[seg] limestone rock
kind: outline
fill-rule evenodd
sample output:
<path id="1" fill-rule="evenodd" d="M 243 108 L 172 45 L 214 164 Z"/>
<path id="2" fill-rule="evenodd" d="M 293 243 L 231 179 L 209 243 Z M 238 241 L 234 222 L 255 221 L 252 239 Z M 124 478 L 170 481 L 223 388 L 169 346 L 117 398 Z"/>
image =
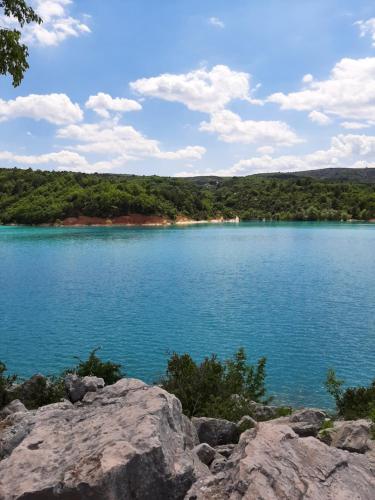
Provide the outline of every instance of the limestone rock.
<path id="1" fill-rule="evenodd" d="M 257 426 L 257 422 L 251 417 L 247 415 L 246 415 L 242 417 L 237 424 L 237 426 L 240 432 L 241 433 L 249 429 L 253 428 Z"/>
<path id="2" fill-rule="evenodd" d="M 216 452 L 217 452 L 222 455 L 226 458 L 229 458 L 232 454 L 236 446 L 235 444 L 229 444 L 227 445 L 220 445 L 215 447 Z"/>
<path id="3" fill-rule="evenodd" d="M 369 449 L 371 428 L 372 428 L 373 423 L 367 420 L 361 419 L 362 420 L 350 421 L 338 421 L 334 423 L 334 427 L 330 429 L 327 429 L 319 433 L 319 438 L 328 445 L 350 451 L 351 452 L 364 453 Z"/>
<path id="4" fill-rule="evenodd" d="M 203 417 L 193 417 L 192 420 L 197 432 L 200 443 L 207 443 L 213 447 L 226 444 L 237 443 L 239 436 L 239 430 L 236 424 L 227 420 Z"/>
<path id="5" fill-rule="evenodd" d="M 227 460 L 225 457 L 221 456 L 217 456 L 212 462 L 210 467 L 210 471 L 214 474 L 217 474 L 225 469 L 227 465 Z"/>
<path id="6" fill-rule="evenodd" d="M 327 446 L 314 437 L 300 438 L 288 425 L 271 421 L 258 424 L 258 428 L 243 432 L 238 446 L 221 473 L 201 478 L 193 486 L 186 496 L 186 500 L 238 500 L 242 499 L 287 500 L 369 500 L 375 499 L 375 475 L 367 456 L 352 453 Z"/>
<path id="7" fill-rule="evenodd" d="M 99 389 L 101 389 L 105 386 L 104 379 L 92 376 L 87 376 L 82 378 L 75 374 L 69 374 L 64 378 L 65 388 L 68 396 L 71 402 L 75 403 L 76 402 L 81 401 L 88 392 L 95 392 Z"/>
<path id="8" fill-rule="evenodd" d="M 197 455 L 201 461 L 203 463 L 208 466 L 209 466 L 214 459 L 216 454 L 216 450 L 206 443 L 201 443 L 192 450 L 197 454 Z"/>
<path id="9" fill-rule="evenodd" d="M 67 402 L 46 406 L 34 412 L 18 413 L 7 418 L 16 418 L 18 422 L 10 421 L 7 428 L 10 434 L 19 432 L 15 443 L 7 447 L 6 458 L 0 461 L 0 499 L 12 500 L 47 499 L 57 497 L 62 500 L 99 499 L 104 500 L 123 499 L 146 500 L 182 499 L 196 478 L 209 471 L 186 446 L 184 433 L 187 423 L 183 416 L 180 403 L 177 398 L 158 387 L 152 387 L 134 379 L 123 379 L 115 384 L 104 388 L 100 391 L 87 393 L 82 403 L 76 407 Z"/>
<path id="10" fill-rule="evenodd" d="M 294 412 L 288 419 L 291 427 L 298 435 L 302 437 L 311 436 L 316 436 L 323 424 L 326 417 L 326 413 L 319 409 L 311 408 L 307 408 Z"/>
<path id="11" fill-rule="evenodd" d="M 20 412 L 22 413 L 27 412 L 27 410 L 23 403 L 20 400 L 16 399 L 11 402 L 3 408 L 0 412 L 0 419 L 5 418 L 10 415 L 14 413 Z"/>
<path id="12" fill-rule="evenodd" d="M 279 407 L 271 405 L 265 405 L 252 401 L 249 404 L 250 416 L 254 418 L 257 422 L 261 421 L 265 421 L 279 417 Z"/>

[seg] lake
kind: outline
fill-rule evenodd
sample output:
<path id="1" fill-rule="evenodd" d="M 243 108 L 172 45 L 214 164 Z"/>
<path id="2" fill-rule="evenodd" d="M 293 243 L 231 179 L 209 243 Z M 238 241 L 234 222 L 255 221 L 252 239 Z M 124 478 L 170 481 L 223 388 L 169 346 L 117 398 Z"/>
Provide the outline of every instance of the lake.
<path id="1" fill-rule="evenodd" d="M 336 223 L 242 223 L 178 227 L 146 228 L 97 227 L 85 228 L 46 228 L 0 227 L 0 358 L 10 370 L 27 377 L 36 372 L 51 374 L 75 363 L 74 356 L 85 356 L 93 347 L 102 346 L 101 356 L 124 364 L 127 375 L 153 382 L 164 372 L 169 351 L 188 352 L 198 360 L 214 351 L 221 357 L 230 356 L 240 345 L 245 347 L 252 362 L 264 354 L 267 358 L 267 378 L 269 391 L 277 396 L 277 401 L 293 404 L 329 407 L 332 403 L 323 386 L 326 370 L 331 366 L 350 384 L 368 384 L 375 376 L 375 225 Z"/>

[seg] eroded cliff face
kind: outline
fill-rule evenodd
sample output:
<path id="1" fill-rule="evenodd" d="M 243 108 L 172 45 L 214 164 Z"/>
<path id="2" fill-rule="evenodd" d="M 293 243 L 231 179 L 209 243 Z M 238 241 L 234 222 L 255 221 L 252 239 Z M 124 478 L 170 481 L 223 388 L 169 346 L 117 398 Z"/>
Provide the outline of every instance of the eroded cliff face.
<path id="1" fill-rule="evenodd" d="M 0 500 L 30 499 L 94 500 L 177 500 L 246 499 L 371 500 L 375 499 L 375 447 L 370 435 L 370 423 L 365 421 L 341 423 L 330 430 L 329 441 L 319 430 L 325 417 L 319 409 L 305 409 L 290 416 L 259 423 L 249 417 L 242 419 L 240 425 L 222 420 L 203 418 L 190 420 L 182 414 L 181 405 L 177 398 L 157 386 L 149 386 L 136 379 L 123 379 L 111 386 L 103 387 L 100 379 L 82 381 L 70 378 L 67 382 L 67 397 L 77 401 L 77 388 L 81 388 L 78 402 L 66 400 L 28 412 L 20 402 L 14 402 L 0 414 Z M 248 429 L 237 440 L 246 423 Z M 210 443 L 199 443 L 199 437 L 206 442 L 208 435 Z"/>

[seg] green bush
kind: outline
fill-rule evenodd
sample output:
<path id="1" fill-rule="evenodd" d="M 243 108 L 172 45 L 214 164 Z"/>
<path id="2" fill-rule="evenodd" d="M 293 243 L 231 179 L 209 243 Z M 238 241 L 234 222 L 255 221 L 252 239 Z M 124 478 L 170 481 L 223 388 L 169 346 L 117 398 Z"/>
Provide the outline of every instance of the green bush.
<path id="1" fill-rule="evenodd" d="M 113 384 L 125 376 L 123 372 L 121 371 L 122 365 L 120 364 L 113 363 L 109 361 L 104 362 L 96 354 L 100 348 L 96 348 L 90 352 L 87 360 L 81 360 L 80 358 L 76 357 L 78 364 L 74 367 L 65 371 L 65 374 L 70 373 L 74 373 L 82 377 L 89 376 L 94 376 L 102 378 L 107 385 Z"/>
<path id="2" fill-rule="evenodd" d="M 344 381 L 337 378 L 335 371 L 330 369 L 327 374 L 325 385 L 328 391 L 333 397 L 335 399 L 337 414 L 341 417 L 347 420 L 352 420 L 360 418 L 371 418 L 375 413 L 375 380 L 371 383 L 369 387 L 351 387 L 344 389 Z"/>
<path id="3" fill-rule="evenodd" d="M 5 374 L 7 370 L 6 365 L 0 361 L 0 410 L 5 406 L 13 399 L 10 393 L 10 390 L 17 380 L 17 375 L 7 375 Z"/>
<path id="4" fill-rule="evenodd" d="M 266 375 L 265 371 L 266 359 L 261 357 L 255 366 L 247 363 L 247 357 L 244 349 L 240 348 L 233 357 L 222 362 L 214 355 L 207 357 L 198 365 L 189 354 L 181 354 L 173 353 L 169 359 L 166 373 L 160 382 L 163 388 L 177 396 L 181 401 L 184 413 L 190 417 L 195 416 L 203 416 L 236 420 L 249 413 L 249 401 L 267 403 L 271 399 L 266 397 L 265 379 Z"/>

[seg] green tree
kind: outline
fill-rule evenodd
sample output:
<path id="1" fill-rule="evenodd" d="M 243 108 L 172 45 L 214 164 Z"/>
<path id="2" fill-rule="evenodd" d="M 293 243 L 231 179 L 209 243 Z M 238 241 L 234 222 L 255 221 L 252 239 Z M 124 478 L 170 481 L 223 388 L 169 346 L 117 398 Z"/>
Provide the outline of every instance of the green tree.
<path id="1" fill-rule="evenodd" d="M 261 357 L 255 365 L 248 364 L 245 350 L 240 348 L 233 357 L 222 362 L 214 354 L 206 358 L 199 364 L 194 361 L 189 354 L 181 354 L 173 353 L 169 359 L 166 374 L 160 382 L 163 388 L 177 396 L 181 401 L 184 413 L 190 417 L 195 416 L 204 416 L 229 419 L 234 421 L 246 414 L 251 414 L 250 401 L 255 401 L 265 403 L 270 400 L 266 396 L 265 379 L 266 375 L 265 370 L 266 359 Z"/>
<path id="2" fill-rule="evenodd" d="M 86 361 L 77 357 L 78 363 L 75 367 L 66 371 L 66 373 L 75 373 L 81 377 L 92 376 L 103 378 L 106 384 L 109 385 L 113 384 L 125 376 L 121 369 L 121 365 L 108 361 L 102 361 L 96 354 L 100 348 L 96 348 L 91 351 Z"/>
<path id="3" fill-rule="evenodd" d="M 0 28 L 0 74 L 5 75 L 10 74 L 12 78 L 14 87 L 18 86 L 21 82 L 24 76 L 25 71 L 29 68 L 28 60 L 28 47 L 21 42 L 21 32 L 17 29 L 5 28 Z M 29 5 L 23 0 L 0 0 L 0 9 L 3 9 L 4 15 L 10 18 L 15 18 L 21 28 L 26 24 L 35 22 L 39 24 L 43 21 Z"/>

